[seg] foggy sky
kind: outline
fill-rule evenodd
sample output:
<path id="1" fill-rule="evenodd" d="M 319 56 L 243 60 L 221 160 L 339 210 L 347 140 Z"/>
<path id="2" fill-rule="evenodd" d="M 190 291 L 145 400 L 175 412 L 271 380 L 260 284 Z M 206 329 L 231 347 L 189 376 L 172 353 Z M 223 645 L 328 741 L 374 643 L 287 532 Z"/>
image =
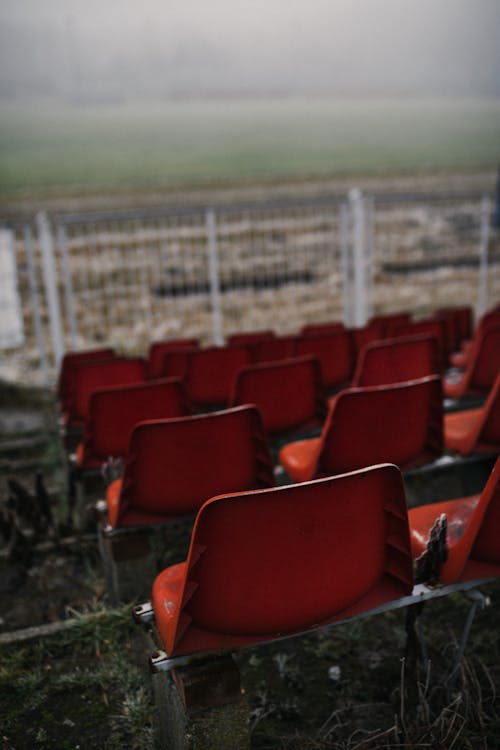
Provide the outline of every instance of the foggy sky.
<path id="1" fill-rule="evenodd" d="M 166 97 L 180 95 L 248 94 L 388 94 L 481 96 L 500 95 L 500 0 L 245 0 L 56 0 L 0 0 L 0 98 L 51 97 L 104 100 Z"/>

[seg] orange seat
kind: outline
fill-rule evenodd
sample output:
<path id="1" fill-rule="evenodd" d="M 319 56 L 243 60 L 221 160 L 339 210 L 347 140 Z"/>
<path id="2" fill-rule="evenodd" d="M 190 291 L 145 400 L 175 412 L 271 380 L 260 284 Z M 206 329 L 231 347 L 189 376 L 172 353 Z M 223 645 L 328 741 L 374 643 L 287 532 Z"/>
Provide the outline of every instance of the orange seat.
<path id="1" fill-rule="evenodd" d="M 145 361 L 139 358 L 114 357 L 107 360 L 86 361 L 74 366 L 71 396 L 65 415 L 65 421 L 67 425 L 83 425 L 88 417 L 90 399 L 93 392 L 111 386 L 144 382 L 146 370 Z"/>
<path id="2" fill-rule="evenodd" d="M 443 444 L 443 413 L 441 380 L 437 375 L 394 385 L 343 390 L 333 401 L 320 438 L 289 443 L 280 450 L 279 461 L 293 481 L 306 481 L 318 476 L 337 474 L 381 462 L 390 461 L 406 469 L 434 460 L 442 454 Z"/>
<path id="3" fill-rule="evenodd" d="M 167 352 L 197 349 L 199 345 L 197 338 L 185 338 L 181 339 L 176 339 L 165 341 L 157 341 L 150 344 L 147 362 L 147 376 L 151 379 L 163 377 L 164 357 Z"/>
<path id="4" fill-rule="evenodd" d="M 234 381 L 237 374 L 241 369 L 251 363 L 250 355 L 248 349 L 243 346 L 227 346 L 218 348 L 217 347 L 188 352 L 187 358 L 187 366 L 185 381 L 188 395 L 192 402 L 200 407 L 211 406 L 226 406 L 231 396 Z"/>
<path id="5" fill-rule="evenodd" d="M 437 340 L 433 336 L 423 335 L 386 339 L 369 344 L 361 353 L 353 380 L 352 387 L 363 387 L 397 383 L 416 379 L 434 374 L 439 374 L 440 370 L 439 352 Z"/>
<path id="6" fill-rule="evenodd" d="M 444 418 L 445 447 L 464 455 L 485 452 L 500 452 L 500 372 L 484 406 L 480 408 L 446 414 Z"/>
<path id="7" fill-rule="evenodd" d="M 109 457 L 118 457 L 125 458 L 128 448 L 132 431 L 137 423 L 150 419 L 172 418 L 187 415 L 191 411 L 180 379 L 165 379 L 127 386 L 119 386 L 93 392 L 90 399 L 89 416 L 86 422 L 83 440 L 77 449 L 77 465 L 82 469 L 100 467 Z"/>
<path id="8" fill-rule="evenodd" d="M 199 512 L 194 527 L 187 561 L 168 568 L 158 575 L 153 585 L 152 600 L 157 629 L 168 657 L 237 647 L 303 632 L 368 611 L 384 603 L 411 593 L 413 579 L 404 488 L 399 470 L 389 464 L 299 485 L 215 497 L 205 503 Z"/>
<path id="9" fill-rule="evenodd" d="M 57 394 L 63 412 L 71 399 L 71 394 L 74 368 L 86 362 L 98 361 L 102 361 L 113 358 L 117 355 L 112 348 L 107 347 L 105 348 L 99 348 L 88 350 L 67 352 L 62 359 L 57 388 Z"/>
<path id="10" fill-rule="evenodd" d="M 326 414 L 326 403 L 321 378 L 321 370 L 317 358 L 305 357 L 251 366 L 241 370 L 237 375 L 231 400 L 231 405 L 256 404 L 262 415 L 265 429 L 269 433 L 278 433 L 300 428 L 308 428 L 322 424 Z"/>
<path id="11" fill-rule="evenodd" d="M 498 459 L 487 483 L 480 496 L 473 496 L 414 508 L 409 511 L 413 557 L 419 556 L 424 550 L 428 540 L 429 533 L 435 521 L 442 513 L 446 514 L 448 523 L 447 541 L 448 557 L 441 567 L 440 580 L 445 584 L 466 580 L 500 576 L 500 459 Z"/>
<path id="12" fill-rule="evenodd" d="M 319 359 L 321 366 L 323 384 L 327 387 L 339 386 L 348 382 L 351 378 L 354 362 L 351 336 L 347 330 L 328 334 L 310 335 L 297 337 L 294 351 L 296 356 L 312 355 Z"/>
<path id="13" fill-rule="evenodd" d="M 453 376 L 446 378 L 444 382 L 444 393 L 446 397 L 458 399 L 468 395 L 486 394 L 490 390 L 500 370 L 500 324 L 483 329 L 477 341 L 473 346 L 467 367 L 462 376 L 458 379 Z"/>
<path id="14" fill-rule="evenodd" d="M 205 501 L 219 492 L 240 491 L 261 487 L 268 487 L 274 484 L 273 465 L 260 415 L 255 406 L 245 406 L 210 414 L 140 423 L 133 431 L 124 469 L 123 480 L 117 480 L 109 486 L 107 496 L 109 524 L 114 527 L 140 525 L 172 520 L 177 517 L 193 515 Z"/>

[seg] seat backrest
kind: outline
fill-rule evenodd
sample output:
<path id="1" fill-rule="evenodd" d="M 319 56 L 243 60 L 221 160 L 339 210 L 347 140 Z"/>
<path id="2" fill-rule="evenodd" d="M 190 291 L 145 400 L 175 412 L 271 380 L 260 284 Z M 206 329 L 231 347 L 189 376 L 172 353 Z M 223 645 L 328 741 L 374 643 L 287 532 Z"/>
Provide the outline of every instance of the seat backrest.
<path id="1" fill-rule="evenodd" d="M 326 415 L 326 405 L 319 361 L 312 357 L 305 357 L 264 364 L 255 365 L 242 369 L 237 375 L 231 400 L 231 405 L 256 404 L 263 418 L 265 430 L 270 433 L 282 432 L 300 427 L 312 422 L 321 423 Z"/>
<path id="2" fill-rule="evenodd" d="M 329 322 L 321 323 L 304 325 L 301 329 L 300 333 L 303 335 L 319 335 L 340 332 L 344 330 L 344 324 L 340 321 L 333 321 Z"/>
<path id="3" fill-rule="evenodd" d="M 499 543 L 500 533 L 500 458 L 498 458 L 487 483 L 482 493 L 474 515 L 467 527 L 466 534 L 471 535 L 466 540 L 471 543 L 470 559 L 488 563 L 500 564 L 500 547 Z"/>
<path id="4" fill-rule="evenodd" d="M 323 382 L 325 386 L 330 387 L 344 383 L 351 379 L 354 361 L 351 336 L 348 331 L 320 335 L 301 336 L 296 338 L 295 351 L 295 356 L 312 355 L 319 359 L 321 366 Z"/>
<path id="5" fill-rule="evenodd" d="M 384 327 L 382 323 L 374 321 L 363 327 L 351 328 L 350 332 L 353 344 L 354 354 L 356 362 L 358 362 L 360 356 L 365 347 L 369 344 L 373 342 L 382 340 L 384 338 L 383 333 Z"/>
<path id="6" fill-rule="evenodd" d="M 102 361 L 112 358 L 116 356 L 115 350 L 109 347 L 73 352 L 67 352 L 62 359 L 57 389 L 58 397 L 62 405 L 68 399 L 68 395 L 71 389 L 71 384 L 74 367 L 85 362 Z"/>
<path id="7" fill-rule="evenodd" d="M 443 454 L 443 415 L 442 386 L 440 377 L 435 375 L 413 381 L 386 386 L 347 389 L 338 395 L 327 419 L 323 431 L 317 471 L 322 474 L 335 474 L 382 462 L 389 461 L 404 469 L 434 460 Z"/>
<path id="8" fill-rule="evenodd" d="M 488 392 L 492 386 L 500 370 L 500 323 L 493 325 L 489 325 L 483 329 L 475 346 L 471 358 L 464 376 L 468 390 L 482 392 Z"/>
<path id="9" fill-rule="evenodd" d="M 381 324 L 383 328 L 383 337 L 392 337 L 394 334 L 395 327 L 401 324 L 409 323 L 411 319 L 410 313 L 406 312 L 399 312 L 395 313 L 381 314 L 372 317 L 368 322 L 370 324 L 374 323 Z"/>
<path id="10" fill-rule="evenodd" d="M 266 341 L 274 339 L 276 335 L 273 330 L 260 330 L 254 331 L 236 333 L 229 335 L 227 341 L 228 345 L 252 345 L 262 341 Z"/>
<path id="11" fill-rule="evenodd" d="M 75 368 L 74 377 L 74 387 L 70 410 L 71 416 L 78 420 L 85 420 L 88 416 L 90 398 L 93 392 L 110 386 L 144 382 L 146 370 L 145 360 L 138 358 L 122 358 L 116 357 L 103 362 L 85 363 Z"/>
<path id="12" fill-rule="evenodd" d="M 166 650 L 169 655 L 223 648 L 262 641 L 304 631 L 363 612 L 411 592 L 413 576 L 404 487 L 400 472 L 395 466 L 383 465 L 336 477 L 268 490 L 219 496 L 208 501 L 199 512 L 193 531 L 180 607 Z"/>
<path id="13" fill-rule="evenodd" d="M 500 453 L 500 370 L 496 378 L 483 409 L 483 416 L 477 430 L 476 445 L 483 450 L 489 450 Z"/>
<path id="14" fill-rule="evenodd" d="M 242 346 L 227 346 L 225 347 L 204 349 L 189 353 L 185 381 L 188 395 L 193 403 L 201 406 L 226 405 L 230 398 L 235 378 L 240 369 L 250 364 L 250 355 L 248 349 Z"/>
<path id="15" fill-rule="evenodd" d="M 138 423 L 147 420 L 180 417 L 191 413 L 181 379 L 165 379 L 127 386 L 113 387 L 93 392 L 90 398 L 89 416 L 85 426 L 84 443 L 84 457 L 95 457 L 105 460 L 109 457 L 126 457 L 132 431 Z"/>
<path id="16" fill-rule="evenodd" d="M 137 425 L 133 431 L 124 471 L 118 518 L 118 526 L 129 510 L 165 517 L 196 512 L 206 500 L 218 493 L 273 486 L 274 480 L 272 460 L 259 411 L 253 406 L 245 406 L 218 412 L 175 419 L 149 421 Z"/>
<path id="17" fill-rule="evenodd" d="M 168 352 L 190 349 L 189 350 L 198 348 L 199 344 L 197 338 L 185 338 L 181 339 L 176 339 L 165 341 L 157 341 L 150 344 L 147 363 L 147 372 L 148 378 L 152 379 L 162 377 L 163 373 L 164 355 Z"/>
<path id="18" fill-rule="evenodd" d="M 397 325 L 394 330 L 393 338 L 405 337 L 417 335 L 428 335 L 432 336 L 437 340 L 440 354 L 441 369 L 443 369 L 446 360 L 445 355 L 448 350 L 447 343 L 446 324 L 444 320 L 428 319 Z"/>
<path id="19" fill-rule="evenodd" d="M 258 342 L 251 347 L 252 353 L 252 361 L 256 363 L 273 362 L 294 357 L 295 339 L 293 336 L 281 337 L 276 336 L 272 339 Z"/>
<path id="20" fill-rule="evenodd" d="M 188 366 L 189 356 L 192 352 L 199 351 L 199 347 L 189 348 L 173 349 L 168 351 L 163 354 L 161 367 L 160 368 L 160 377 L 165 378 L 176 377 L 184 379 L 186 375 Z"/>
<path id="21" fill-rule="evenodd" d="M 437 314 L 454 315 L 456 331 L 458 340 L 457 343 L 457 348 L 461 342 L 470 338 L 472 334 L 472 325 L 473 317 L 472 308 L 469 306 L 464 306 L 460 307 L 445 307 L 437 310 Z"/>
<path id="22" fill-rule="evenodd" d="M 398 383 L 440 373 L 440 360 L 437 340 L 433 336 L 421 335 L 412 337 L 404 337 L 379 341 L 369 344 L 362 353 L 353 380 L 353 387 L 363 387 Z"/>

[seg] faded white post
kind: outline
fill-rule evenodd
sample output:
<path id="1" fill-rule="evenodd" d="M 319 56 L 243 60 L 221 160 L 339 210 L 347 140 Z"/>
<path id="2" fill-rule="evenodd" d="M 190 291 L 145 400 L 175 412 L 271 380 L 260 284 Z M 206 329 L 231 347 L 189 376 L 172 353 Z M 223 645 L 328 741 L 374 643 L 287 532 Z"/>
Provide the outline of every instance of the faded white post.
<path id="1" fill-rule="evenodd" d="M 36 275 L 34 245 L 31 225 L 26 224 L 23 230 L 29 285 L 35 335 L 39 351 L 40 362 L 44 383 L 48 388 L 51 384 L 51 381 L 48 364 L 46 346 L 41 313 L 40 300 Z"/>
<path id="2" fill-rule="evenodd" d="M 57 288 L 55 267 L 54 260 L 54 244 L 51 229 L 47 216 L 45 212 L 39 212 L 36 217 L 36 222 L 40 247 L 42 255 L 42 264 L 45 290 L 49 315 L 49 320 L 53 350 L 54 362 L 57 370 L 59 368 L 64 352 L 63 334 L 59 298 Z"/>
<path id="3" fill-rule="evenodd" d="M 213 327 L 213 336 L 215 345 L 219 346 L 223 346 L 222 317 L 220 287 L 219 267 L 218 260 L 217 235 L 216 218 L 214 208 L 207 208 L 206 215 L 207 245 L 209 260 L 209 277 Z"/>
<path id="4" fill-rule="evenodd" d="M 24 343 L 23 317 L 18 288 L 18 281 L 14 234 L 12 230 L 0 227 L 0 348 L 20 348 Z"/>
<path id="5" fill-rule="evenodd" d="M 343 323 L 347 328 L 350 324 L 350 297 L 350 285 L 349 240 L 349 209 L 347 203 L 342 203 L 340 207 L 340 242 L 341 258 L 342 280 L 342 299 Z"/>
<path id="6" fill-rule="evenodd" d="M 365 222 L 363 196 L 360 190 L 356 188 L 349 191 L 349 198 L 353 221 L 353 261 L 354 283 L 354 325 L 360 327 L 364 325 L 366 321 L 366 299 L 365 276 Z"/>
<path id="7" fill-rule="evenodd" d="M 485 312 L 487 305 L 487 286 L 488 264 L 488 251 L 490 224 L 491 202 L 488 195 L 483 195 L 481 203 L 480 214 L 480 235 L 479 258 L 479 271 L 478 294 L 478 299 L 476 311 L 476 320 L 480 318 Z"/>
<path id="8" fill-rule="evenodd" d="M 365 232 L 366 242 L 366 264 L 367 274 L 366 279 L 367 299 L 365 313 L 366 318 L 373 316 L 373 309 L 375 270 L 375 201 L 373 196 L 367 196 L 365 199 L 366 213 L 365 217 L 366 221 L 366 228 Z"/>
<path id="9" fill-rule="evenodd" d="M 66 232 L 64 225 L 60 224 L 57 227 L 57 243 L 61 254 L 64 285 L 66 310 L 68 317 L 72 348 L 77 349 L 77 327 L 74 303 L 74 296 L 72 283 Z"/>

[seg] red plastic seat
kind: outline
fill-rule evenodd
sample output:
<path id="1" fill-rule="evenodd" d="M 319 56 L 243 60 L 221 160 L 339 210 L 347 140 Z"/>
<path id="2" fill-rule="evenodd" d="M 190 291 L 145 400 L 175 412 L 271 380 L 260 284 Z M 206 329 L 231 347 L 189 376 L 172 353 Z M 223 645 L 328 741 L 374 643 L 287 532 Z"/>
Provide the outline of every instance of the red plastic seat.
<path id="1" fill-rule="evenodd" d="M 486 452 L 500 452 L 500 372 L 484 406 L 480 408 L 445 414 L 444 420 L 445 447 L 464 455 Z"/>
<path id="2" fill-rule="evenodd" d="M 72 393 L 65 417 L 66 425 L 83 425 L 88 417 L 88 413 L 90 398 L 93 392 L 111 386 L 144 382 L 146 370 L 145 360 L 138 358 L 127 358 L 116 357 L 103 361 L 81 363 L 74 368 Z"/>
<path id="3" fill-rule="evenodd" d="M 460 581 L 500 576 L 500 460 L 498 458 L 482 494 L 413 508 L 409 512 L 413 557 L 418 557 L 424 550 L 428 540 L 429 533 L 436 519 L 444 513 L 447 517 L 448 525 L 447 539 L 448 557 L 441 567 L 440 577 L 441 583 L 448 584 Z"/>
<path id="4" fill-rule="evenodd" d="M 246 347 L 240 346 L 229 346 L 225 347 L 204 349 L 188 353 L 185 380 L 188 395 L 192 402 L 200 407 L 227 405 L 231 396 L 234 381 L 238 372 L 244 367 L 251 363 L 250 353 Z"/>
<path id="5" fill-rule="evenodd" d="M 334 321 L 330 322 L 321 323 L 313 324 L 309 324 L 302 327 L 300 333 L 305 336 L 310 335 L 319 335 L 335 333 L 342 332 L 345 328 L 343 323 L 340 321 Z"/>
<path id="6" fill-rule="evenodd" d="M 444 369 L 447 361 L 448 346 L 447 337 L 447 330 L 445 320 L 427 319 L 412 322 L 395 326 L 393 338 L 405 337 L 419 335 L 433 336 L 437 341 L 439 350 L 440 364 L 440 370 Z"/>
<path id="7" fill-rule="evenodd" d="M 444 392 L 446 397 L 458 399 L 467 395 L 485 394 L 490 390 L 500 370 L 500 324 L 485 328 L 474 345 L 467 368 L 463 374 L 458 380 L 452 375 L 444 380 Z"/>
<path id="8" fill-rule="evenodd" d="M 189 348 L 173 349 L 164 353 L 162 358 L 161 373 L 161 377 L 165 378 L 176 377 L 183 379 L 186 377 L 189 359 L 189 355 L 193 352 L 199 351 L 198 347 L 194 348 Z"/>
<path id="9" fill-rule="evenodd" d="M 116 353 L 112 348 L 106 347 L 74 352 L 67 352 L 62 359 L 57 389 L 57 393 L 62 409 L 64 410 L 71 398 L 72 383 L 74 370 L 75 367 L 86 362 L 103 361 L 116 357 Z"/>
<path id="10" fill-rule="evenodd" d="M 353 380 L 353 387 L 363 387 L 397 383 L 416 379 L 440 373 L 440 358 L 437 340 L 433 336 L 421 335 L 416 336 L 387 339 L 369 344 L 361 354 Z"/>
<path id="11" fill-rule="evenodd" d="M 462 346 L 460 351 L 453 352 L 450 356 L 450 362 L 453 367 L 464 369 L 469 365 L 479 342 L 488 328 L 500 325 L 500 311 L 492 310 L 481 317 L 474 331 L 473 338 L 462 342 Z"/>
<path id="12" fill-rule="evenodd" d="M 107 496 L 109 524 L 114 527 L 146 524 L 166 521 L 195 513 L 207 499 L 218 493 L 273 486 L 274 480 L 272 460 L 260 415 L 256 407 L 246 406 L 210 414 L 140 423 L 133 431 L 122 480 L 117 480 L 108 487 Z"/>
<path id="13" fill-rule="evenodd" d="M 410 313 L 406 312 L 394 313 L 382 314 L 374 316 L 368 321 L 368 325 L 374 323 L 381 324 L 383 329 L 382 333 L 384 338 L 393 336 L 395 327 L 401 324 L 409 323 L 411 319 Z"/>
<path id="14" fill-rule="evenodd" d="M 276 362 L 251 366 L 241 370 L 237 376 L 231 400 L 231 405 L 256 404 L 262 415 L 265 429 L 269 433 L 279 433 L 301 428 L 308 428 L 322 424 L 326 414 L 326 403 L 321 378 L 320 364 L 316 358 L 305 357 Z"/>
<path id="15" fill-rule="evenodd" d="M 360 356 L 365 347 L 374 342 L 382 340 L 384 338 L 383 333 L 384 327 L 381 322 L 372 322 L 363 327 L 349 329 L 353 344 L 355 359 L 357 363 Z"/>
<path id="16" fill-rule="evenodd" d="M 351 337 L 348 330 L 330 334 L 303 336 L 297 337 L 295 345 L 295 356 L 312 355 L 318 358 L 321 365 L 323 384 L 327 387 L 339 386 L 348 382 L 351 378 L 354 362 L 352 343 Z"/>
<path id="17" fill-rule="evenodd" d="M 457 336 L 457 346 L 460 346 L 463 341 L 471 338 L 473 315 L 471 306 L 463 306 L 461 307 L 448 307 L 440 308 L 435 312 L 439 315 L 452 315 L 455 320 L 455 325 Z"/>
<path id="18" fill-rule="evenodd" d="M 389 461 L 396 464 L 403 470 L 434 460 L 443 453 L 443 413 L 441 379 L 436 375 L 417 380 L 393 385 L 343 390 L 333 401 L 321 437 L 288 443 L 281 450 L 279 456 L 280 463 L 293 481 L 306 481 L 318 476 L 333 475 L 381 462 Z"/>
<path id="19" fill-rule="evenodd" d="M 256 344 L 262 341 L 266 341 L 274 339 L 277 335 L 271 330 L 257 330 L 259 331 L 254 331 L 235 333 L 230 335 L 227 340 L 228 345 L 232 346 L 237 345 L 243 345 L 247 346 Z"/>
<path id="20" fill-rule="evenodd" d="M 252 355 L 252 361 L 256 363 L 273 362 L 291 358 L 294 356 L 295 344 L 295 337 L 276 337 L 272 339 L 258 342 L 251 347 Z"/>
<path id="21" fill-rule="evenodd" d="M 198 339 L 194 338 L 185 338 L 181 339 L 176 339 L 165 341 L 157 341 L 150 344 L 147 363 L 147 376 L 151 379 L 162 377 L 164 374 L 164 357 L 167 352 L 197 349 L 199 346 Z"/>
<path id="22" fill-rule="evenodd" d="M 400 473 L 395 466 L 383 465 L 345 475 L 287 487 L 214 497 L 203 505 L 196 519 L 187 561 L 164 570 L 154 581 L 152 596 L 156 625 L 165 649 L 169 657 L 220 649 L 224 650 L 303 632 L 368 611 L 384 603 L 411 593 L 413 578 L 404 487 Z"/>
<path id="23" fill-rule="evenodd" d="M 137 423 L 147 420 L 179 417 L 191 413 L 182 383 L 179 379 L 165 379 L 123 387 L 119 386 L 93 392 L 90 399 L 88 420 L 86 421 L 84 437 L 77 449 L 77 465 L 81 468 L 99 468 L 109 457 L 118 457 L 125 458 L 128 450 L 131 434 Z"/>

